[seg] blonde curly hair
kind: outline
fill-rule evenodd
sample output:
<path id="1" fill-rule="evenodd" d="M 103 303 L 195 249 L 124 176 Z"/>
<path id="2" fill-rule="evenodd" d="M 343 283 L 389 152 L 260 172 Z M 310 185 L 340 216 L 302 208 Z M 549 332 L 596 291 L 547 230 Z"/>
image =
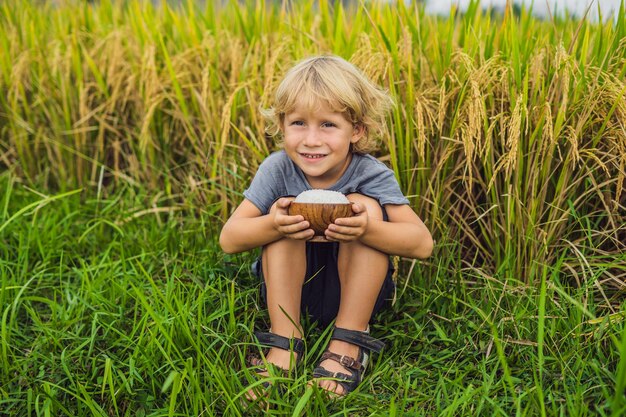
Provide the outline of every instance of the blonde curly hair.
<path id="1" fill-rule="evenodd" d="M 341 113 L 349 122 L 364 127 L 364 136 L 352 146 L 352 152 L 367 153 L 376 149 L 377 139 L 383 136 L 386 132 L 385 116 L 395 103 L 387 92 L 372 82 L 355 66 L 342 58 L 330 55 L 322 55 L 310 57 L 299 62 L 287 72 L 276 91 L 273 105 L 267 109 L 260 109 L 268 124 L 265 132 L 272 136 L 281 136 L 285 115 L 293 111 L 298 103 L 304 104 L 308 109 L 316 109 L 320 103 L 327 105 L 334 111 Z"/>

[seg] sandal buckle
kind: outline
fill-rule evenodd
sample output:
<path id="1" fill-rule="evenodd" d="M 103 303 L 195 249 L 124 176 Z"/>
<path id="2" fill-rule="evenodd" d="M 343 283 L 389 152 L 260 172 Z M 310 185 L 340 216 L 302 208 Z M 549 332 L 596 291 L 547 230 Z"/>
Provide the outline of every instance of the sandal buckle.
<path id="1" fill-rule="evenodd" d="M 356 361 L 354 358 L 343 355 L 342 355 L 339 362 L 342 366 L 349 368 L 352 368 L 354 365 Z"/>

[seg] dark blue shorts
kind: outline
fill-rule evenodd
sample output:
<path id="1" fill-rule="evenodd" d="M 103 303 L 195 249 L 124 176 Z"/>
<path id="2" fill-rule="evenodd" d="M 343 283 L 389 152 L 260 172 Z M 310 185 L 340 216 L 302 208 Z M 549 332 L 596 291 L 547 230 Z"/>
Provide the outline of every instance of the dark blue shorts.
<path id="1" fill-rule="evenodd" d="M 302 313 L 307 315 L 321 326 L 326 328 L 336 317 L 339 309 L 341 289 L 338 272 L 338 257 L 339 243 L 335 242 L 327 243 L 314 243 L 306 242 L 306 248 L 307 264 L 305 282 L 302 289 L 301 306 Z M 372 318 L 384 308 L 389 306 L 394 295 L 395 285 L 393 278 L 394 267 L 390 260 L 387 274 L 372 313 Z M 262 271 L 261 256 L 252 265 L 252 271 L 261 281 L 261 295 L 263 302 L 267 306 L 266 289 Z"/>

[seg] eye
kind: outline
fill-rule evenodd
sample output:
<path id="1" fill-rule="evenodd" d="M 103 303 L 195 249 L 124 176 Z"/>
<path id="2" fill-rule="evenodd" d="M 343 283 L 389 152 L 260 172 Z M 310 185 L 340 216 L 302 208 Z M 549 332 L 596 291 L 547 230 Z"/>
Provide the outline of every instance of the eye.
<path id="1" fill-rule="evenodd" d="M 305 123 L 301 120 L 295 120 L 290 123 L 291 126 L 303 126 L 304 124 Z"/>
<path id="2" fill-rule="evenodd" d="M 331 122 L 324 122 L 323 124 L 322 122 L 322 127 L 328 127 L 333 128 L 331 127 L 336 127 L 336 124 Z"/>

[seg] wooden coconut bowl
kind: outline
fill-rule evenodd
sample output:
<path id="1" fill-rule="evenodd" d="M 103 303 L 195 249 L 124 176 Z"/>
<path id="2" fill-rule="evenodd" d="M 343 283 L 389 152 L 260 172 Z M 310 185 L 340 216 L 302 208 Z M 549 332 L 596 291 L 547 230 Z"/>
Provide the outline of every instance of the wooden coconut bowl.
<path id="1" fill-rule="evenodd" d="M 306 221 L 310 222 L 310 227 L 315 231 L 315 236 L 309 241 L 318 242 L 327 242 L 324 233 L 328 226 L 334 222 L 338 218 L 353 216 L 352 203 L 305 203 L 291 202 L 288 208 L 288 215 L 302 215 Z"/>

